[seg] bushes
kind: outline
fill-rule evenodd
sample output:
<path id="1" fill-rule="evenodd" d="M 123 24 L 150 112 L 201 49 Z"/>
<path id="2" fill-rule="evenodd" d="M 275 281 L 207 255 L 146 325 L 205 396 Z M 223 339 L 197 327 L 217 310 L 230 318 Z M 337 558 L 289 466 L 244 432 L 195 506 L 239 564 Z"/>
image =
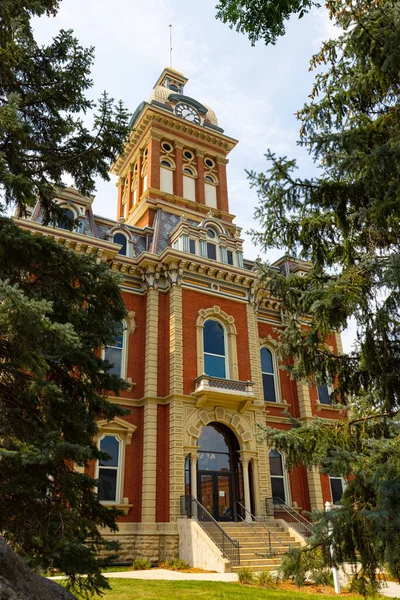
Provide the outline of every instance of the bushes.
<path id="1" fill-rule="evenodd" d="M 133 561 L 132 568 L 134 570 L 146 570 L 151 568 L 152 564 L 147 558 L 137 558 Z"/>
<path id="2" fill-rule="evenodd" d="M 273 574 L 269 571 L 262 571 L 258 574 L 253 572 L 249 567 L 244 567 L 237 571 L 240 584 L 255 585 L 263 587 L 275 589 L 277 586 L 277 579 L 275 574 Z"/>
<path id="3" fill-rule="evenodd" d="M 283 556 L 281 565 L 279 569 L 281 577 L 285 581 L 291 578 L 298 587 L 302 587 L 308 577 L 317 585 L 332 585 L 332 576 L 329 568 L 325 566 L 322 554 L 319 549 L 315 549 L 303 548 L 305 549 L 291 548 L 287 554 Z"/>

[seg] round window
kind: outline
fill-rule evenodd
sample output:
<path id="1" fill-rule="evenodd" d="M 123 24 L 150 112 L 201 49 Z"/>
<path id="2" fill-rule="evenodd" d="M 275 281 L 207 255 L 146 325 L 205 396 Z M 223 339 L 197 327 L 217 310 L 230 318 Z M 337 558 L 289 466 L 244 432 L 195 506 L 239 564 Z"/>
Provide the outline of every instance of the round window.
<path id="1" fill-rule="evenodd" d="M 213 238 L 217 237 L 216 236 L 216 234 L 215 230 L 209 227 L 208 229 L 207 227 L 207 233 L 208 237 Z"/>
<path id="2" fill-rule="evenodd" d="M 206 166 L 210 168 L 214 168 L 215 166 L 215 161 L 210 158 L 206 158 L 205 161 Z"/>
<path id="3" fill-rule="evenodd" d="M 189 160 L 193 160 L 194 156 L 194 154 L 189 150 L 184 150 L 183 154 L 186 159 Z"/>
<path id="4" fill-rule="evenodd" d="M 171 152 L 173 148 L 172 147 L 168 142 L 162 142 L 161 146 L 162 146 L 163 149 L 167 152 Z"/>

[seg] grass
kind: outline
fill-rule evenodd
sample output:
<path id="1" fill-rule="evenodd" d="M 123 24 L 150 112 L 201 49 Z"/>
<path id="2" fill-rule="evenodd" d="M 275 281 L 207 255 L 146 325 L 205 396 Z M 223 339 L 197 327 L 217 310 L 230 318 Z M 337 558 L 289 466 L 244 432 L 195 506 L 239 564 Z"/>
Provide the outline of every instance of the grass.
<path id="1" fill-rule="evenodd" d="M 321 594 L 313 594 L 298 592 L 289 592 L 281 590 L 272 590 L 240 585 L 233 583 L 190 581 L 153 581 L 129 579 L 109 579 L 112 590 L 107 590 L 101 599 L 106 600 L 131 600 L 138 597 L 142 600 L 211 600 L 259 600 L 321 600 Z M 360 596 L 346 595 L 346 600 L 360 600 Z"/>

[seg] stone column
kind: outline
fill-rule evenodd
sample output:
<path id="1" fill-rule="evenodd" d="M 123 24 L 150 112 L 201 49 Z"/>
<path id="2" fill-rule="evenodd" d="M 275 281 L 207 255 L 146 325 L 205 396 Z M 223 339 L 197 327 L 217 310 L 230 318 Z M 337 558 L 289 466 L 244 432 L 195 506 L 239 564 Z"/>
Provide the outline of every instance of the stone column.
<path id="1" fill-rule="evenodd" d="M 190 455 L 190 470 L 191 490 L 191 494 L 197 501 L 197 469 L 198 455 L 197 451 L 195 452 L 191 452 Z"/>
<path id="2" fill-rule="evenodd" d="M 184 464 L 185 460 L 183 444 L 184 410 L 184 405 L 182 400 L 179 399 L 170 401 L 170 517 L 172 522 L 176 520 L 180 513 L 180 498 L 184 493 Z"/>
<path id="3" fill-rule="evenodd" d="M 240 460 L 242 464 L 243 477 L 244 495 L 244 504 L 246 509 L 245 516 L 245 521 L 251 521 L 251 507 L 250 490 L 249 475 L 248 466 L 251 459 L 247 456 L 240 456 Z"/>
<path id="4" fill-rule="evenodd" d="M 255 505 L 254 508 L 254 512 L 256 517 L 260 517 L 262 514 L 262 502 L 260 484 L 259 461 L 257 457 L 253 457 L 251 460 L 253 474 L 254 496 L 254 501 Z"/>

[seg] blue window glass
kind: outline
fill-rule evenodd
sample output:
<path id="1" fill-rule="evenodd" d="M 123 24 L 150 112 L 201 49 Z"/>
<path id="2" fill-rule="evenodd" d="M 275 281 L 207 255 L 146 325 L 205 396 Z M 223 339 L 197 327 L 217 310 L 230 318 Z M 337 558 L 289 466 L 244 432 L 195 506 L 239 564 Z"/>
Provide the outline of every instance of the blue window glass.
<path id="1" fill-rule="evenodd" d="M 118 244 L 122 246 L 118 253 L 119 254 L 123 255 L 127 255 L 127 239 L 124 235 L 120 233 L 116 233 L 113 239 L 114 243 Z"/>
<path id="2" fill-rule="evenodd" d="M 321 404 L 330 405 L 331 403 L 329 391 L 327 383 L 323 383 L 322 385 L 318 386 L 318 395 L 319 403 Z"/>
<path id="3" fill-rule="evenodd" d="M 122 357 L 123 353 L 124 333 L 124 327 L 122 322 L 119 327 L 119 331 L 111 344 L 104 349 L 104 359 L 113 365 L 112 366 L 109 371 L 109 373 L 114 374 L 121 376 L 122 370 Z"/>
<path id="4" fill-rule="evenodd" d="M 105 436 L 100 443 L 100 450 L 110 455 L 110 459 L 103 459 L 99 461 L 98 486 L 99 501 L 117 502 L 117 481 L 119 464 L 120 444 L 116 437 L 112 436 Z"/>
<path id="5" fill-rule="evenodd" d="M 212 376 L 222 378 L 226 378 L 225 351 L 225 345 L 224 330 L 222 326 L 219 322 L 212 320 L 207 320 L 204 324 L 203 333 L 204 355 L 204 369 L 206 374 Z"/>
<path id="6" fill-rule="evenodd" d="M 100 450 L 110 455 L 110 459 L 101 459 L 99 462 L 99 466 L 118 467 L 119 445 L 119 441 L 113 436 L 105 436 L 100 443 Z"/>
<path id="7" fill-rule="evenodd" d="M 228 250 L 227 253 L 227 261 L 229 265 L 233 265 L 233 252 Z"/>
<path id="8" fill-rule="evenodd" d="M 190 253 L 195 254 L 196 254 L 196 251 L 195 240 L 191 239 L 189 239 L 189 249 Z"/>
<path id="9" fill-rule="evenodd" d="M 263 385 L 263 389 L 264 401 L 273 402 L 277 401 L 276 395 L 275 380 L 273 360 L 272 353 L 268 348 L 262 348 L 260 352 L 261 361 L 261 365 Z"/>

